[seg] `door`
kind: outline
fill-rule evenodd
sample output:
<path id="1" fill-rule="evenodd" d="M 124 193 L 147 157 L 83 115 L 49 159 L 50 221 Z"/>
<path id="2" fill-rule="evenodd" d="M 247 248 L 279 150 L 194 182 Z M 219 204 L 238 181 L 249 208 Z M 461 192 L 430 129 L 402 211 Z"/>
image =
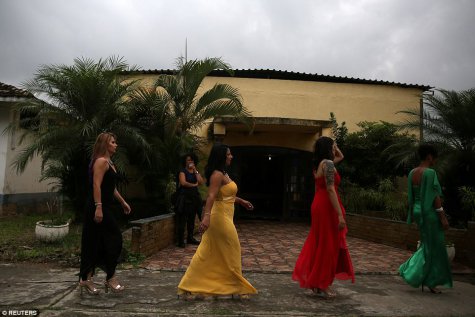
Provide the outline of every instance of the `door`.
<path id="1" fill-rule="evenodd" d="M 230 170 L 230 174 L 239 187 L 238 196 L 252 202 L 255 208 L 253 211 L 248 211 L 236 204 L 235 216 L 239 218 L 275 219 L 277 220 L 309 217 L 310 204 L 313 197 L 313 177 L 311 171 L 311 153 L 284 148 L 272 147 L 251 147 L 232 147 L 231 150 L 234 158 Z"/>

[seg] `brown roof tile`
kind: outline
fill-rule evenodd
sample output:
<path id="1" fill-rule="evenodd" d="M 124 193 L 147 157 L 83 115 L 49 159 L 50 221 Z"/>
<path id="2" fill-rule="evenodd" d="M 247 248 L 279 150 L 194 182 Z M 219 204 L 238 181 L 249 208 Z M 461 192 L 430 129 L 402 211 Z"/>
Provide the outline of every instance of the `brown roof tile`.
<path id="1" fill-rule="evenodd" d="M 284 80 L 312 81 L 319 82 L 351 83 L 364 84 L 381 85 L 396 86 L 404 88 L 417 88 L 425 91 L 434 88 L 427 85 L 411 84 L 378 80 L 366 79 L 318 74 L 314 74 L 295 72 L 265 69 L 234 69 L 234 77 L 245 78 L 277 79 Z M 143 70 L 124 72 L 126 74 L 174 74 L 176 70 L 164 69 L 160 70 L 154 69 L 156 70 Z M 225 70 L 213 70 L 209 76 L 222 77 L 231 77 Z"/>
<path id="2" fill-rule="evenodd" d="M 3 84 L 5 83 L 0 82 L 0 97 L 4 97 L 23 98 L 33 98 L 34 96 L 27 91 L 16 87 L 11 85 Z"/>

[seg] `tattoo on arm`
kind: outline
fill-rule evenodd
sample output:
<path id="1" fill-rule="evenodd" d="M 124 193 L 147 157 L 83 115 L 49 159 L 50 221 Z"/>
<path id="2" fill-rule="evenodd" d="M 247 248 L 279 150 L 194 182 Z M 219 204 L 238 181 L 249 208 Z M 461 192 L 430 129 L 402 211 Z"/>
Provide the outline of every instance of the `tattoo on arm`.
<path id="1" fill-rule="evenodd" d="M 334 176 L 335 171 L 334 164 L 331 160 L 326 160 L 324 165 L 323 166 L 323 171 L 325 178 L 327 187 L 328 186 L 334 185 L 334 180 L 335 174 Z"/>

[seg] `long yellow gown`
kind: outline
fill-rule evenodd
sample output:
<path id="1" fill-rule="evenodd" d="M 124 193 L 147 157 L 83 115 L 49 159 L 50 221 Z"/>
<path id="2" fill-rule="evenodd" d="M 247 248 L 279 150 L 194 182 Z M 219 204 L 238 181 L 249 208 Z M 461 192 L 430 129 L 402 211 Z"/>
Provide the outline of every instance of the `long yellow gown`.
<path id="1" fill-rule="evenodd" d="M 189 293 L 195 294 L 212 295 L 256 294 L 257 290 L 242 276 L 241 253 L 241 248 L 236 229 L 233 222 L 234 206 L 237 190 L 237 186 L 233 181 L 221 187 L 212 208 L 210 216 L 210 225 L 203 235 L 201 242 L 195 253 L 187 270 L 178 286 L 178 294 Z"/>

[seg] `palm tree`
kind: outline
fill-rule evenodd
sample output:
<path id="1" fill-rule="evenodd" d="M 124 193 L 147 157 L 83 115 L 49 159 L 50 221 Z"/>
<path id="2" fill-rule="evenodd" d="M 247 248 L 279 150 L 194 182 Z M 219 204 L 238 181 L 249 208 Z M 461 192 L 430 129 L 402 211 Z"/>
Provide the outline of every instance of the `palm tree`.
<path id="1" fill-rule="evenodd" d="M 75 59 L 73 65 L 59 65 L 41 66 L 33 79 L 23 84 L 24 88 L 38 98 L 18 105 L 18 110 L 23 117 L 20 121 L 20 126 L 29 128 L 24 130 L 20 142 L 24 141 L 26 136 L 35 141 L 28 143 L 17 157 L 14 163 L 18 173 L 23 172 L 29 161 L 35 156 L 42 156 L 42 180 L 49 179 L 57 182 L 61 190 L 70 200 L 76 212 L 81 212 L 87 192 L 88 167 L 92 146 L 98 133 L 108 130 L 115 133 L 121 144 L 115 161 L 122 171 L 128 159 L 127 153 L 140 153 L 145 155 L 149 145 L 136 129 L 127 124 L 127 97 L 135 90 L 135 82 L 126 80 L 120 76 L 122 72 L 131 69 L 122 58 L 110 57 L 104 60 L 96 61 L 84 58 Z M 13 124 L 8 128 L 12 131 L 17 127 Z"/>
<path id="2" fill-rule="evenodd" d="M 424 95 L 422 114 L 414 110 L 408 110 L 400 112 L 407 115 L 408 119 L 399 126 L 405 129 L 422 129 L 424 141 L 438 144 L 442 152 L 441 156 L 443 171 L 442 175 L 446 189 L 446 203 L 452 210 L 453 215 L 461 220 L 469 220 L 470 214 L 457 214 L 460 210 L 460 202 L 457 193 L 459 187 L 464 186 L 474 187 L 475 181 L 475 88 L 459 92 L 447 90 L 439 90 L 433 95 Z"/>
<path id="3" fill-rule="evenodd" d="M 250 113 L 243 104 L 241 96 L 237 89 L 227 84 L 217 83 L 208 91 L 198 92 L 203 81 L 212 71 L 220 69 L 226 71 L 232 76 L 233 72 L 230 66 L 218 58 L 208 58 L 201 60 L 184 61 L 183 57 L 179 58 L 177 64 L 177 70 L 173 75 L 161 74 L 152 87 L 142 87 L 131 96 L 130 118 L 141 118 L 140 128 L 153 148 L 156 155 L 153 167 L 160 167 L 154 171 L 150 170 L 146 171 L 153 180 L 157 178 L 167 180 L 169 174 L 177 172 L 180 155 L 191 149 L 198 149 L 204 140 L 196 136 L 196 132 L 205 124 L 217 116 L 234 116 L 250 127 L 252 123 L 252 118 Z"/>

